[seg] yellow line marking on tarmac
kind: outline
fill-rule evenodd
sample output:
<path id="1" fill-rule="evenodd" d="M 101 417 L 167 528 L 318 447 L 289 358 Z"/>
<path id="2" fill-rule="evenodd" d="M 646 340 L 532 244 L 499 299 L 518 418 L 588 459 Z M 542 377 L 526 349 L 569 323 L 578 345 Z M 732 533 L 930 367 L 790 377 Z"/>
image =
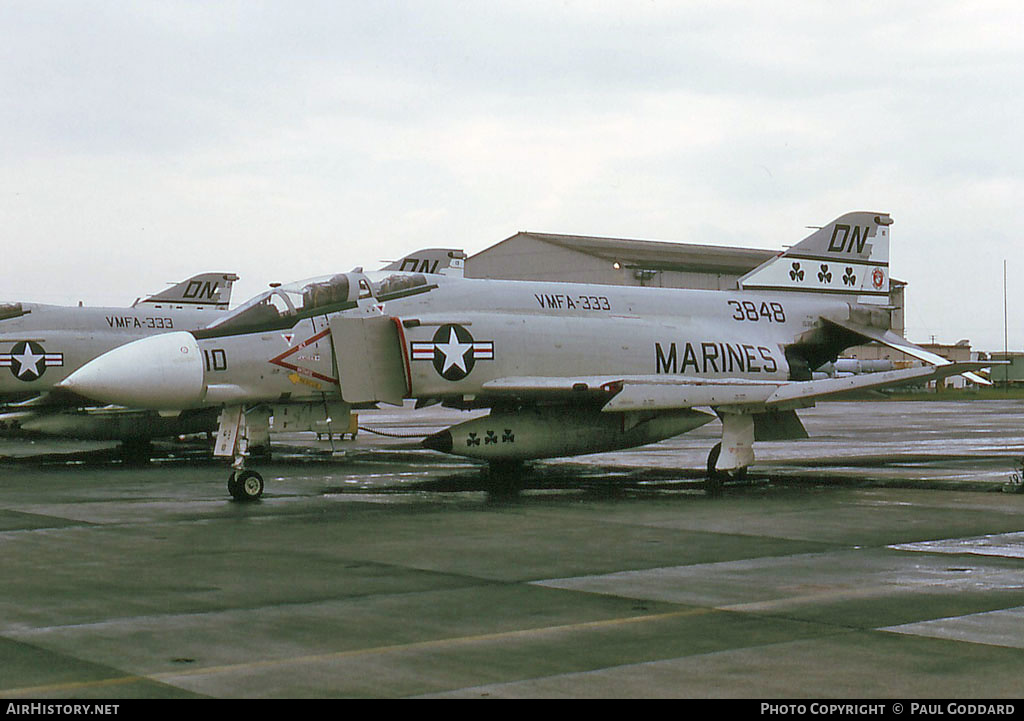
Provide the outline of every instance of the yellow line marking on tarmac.
<path id="1" fill-rule="evenodd" d="M 0 689 L 0 698 L 23 696 L 29 697 L 42 693 L 74 691 L 89 688 L 100 688 L 148 681 L 163 682 L 173 679 L 220 674 L 290 665 L 307 664 L 373 655 L 441 648 L 476 643 L 615 627 L 715 613 L 719 609 L 707 608 L 699 608 L 656 614 L 635 616 L 580 623 L 434 640 L 295 657 L 163 672 L 152 674 L 53 684 L 11 689 Z"/>

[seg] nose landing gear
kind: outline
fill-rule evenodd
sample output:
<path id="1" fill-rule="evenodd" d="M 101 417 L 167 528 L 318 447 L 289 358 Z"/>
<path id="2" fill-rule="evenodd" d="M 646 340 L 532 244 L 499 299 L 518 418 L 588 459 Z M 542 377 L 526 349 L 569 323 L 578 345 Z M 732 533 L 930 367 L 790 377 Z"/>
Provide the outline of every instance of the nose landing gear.
<path id="1" fill-rule="evenodd" d="M 228 491 L 235 500 L 244 501 L 256 501 L 262 496 L 264 488 L 264 481 L 261 475 L 255 471 L 244 469 L 233 470 L 228 479 Z"/>

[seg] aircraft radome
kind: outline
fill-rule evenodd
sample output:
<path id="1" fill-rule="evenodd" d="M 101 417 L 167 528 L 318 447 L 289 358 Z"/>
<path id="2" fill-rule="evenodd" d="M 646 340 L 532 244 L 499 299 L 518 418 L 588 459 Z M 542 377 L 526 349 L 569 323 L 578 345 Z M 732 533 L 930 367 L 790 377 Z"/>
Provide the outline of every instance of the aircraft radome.
<path id="1" fill-rule="evenodd" d="M 353 407 L 415 399 L 419 406 L 435 403 L 462 409 L 490 409 L 490 414 L 455 425 L 425 439 L 426 447 L 489 462 L 494 465 L 633 447 L 669 438 L 720 417 L 723 440 L 708 453 L 708 490 L 717 491 L 725 475 L 740 473 L 754 462 L 754 441 L 807 437 L 795 410 L 840 393 L 971 372 L 989 364 L 953 364 L 906 341 L 889 328 L 889 215 L 856 211 L 841 216 L 741 278 L 736 290 L 718 291 L 470 279 L 454 275 L 345 273 L 270 289 L 199 331 L 169 333 L 118 347 L 67 377 L 61 386 L 100 401 L 167 411 L 223 407 L 216 453 L 235 459 L 228 490 L 237 498 L 258 498 L 263 490 L 262 477 L 244 467 L 247 444 L 264 433 L 269 417 L 316 405 L 344 412 Z M 835 359 L 843 349 L 871 339 L 926 361 L 924 366 L 867 375 L 812 380 L 812 370 Z"/>
<path id="2" fill-rule="evenodd" d="M 162 417 L 155 411 L 97 407 L 91 402 L 55 386 L 83 364 L 119 345 L 156 334 L 201 327 L 228 310 L 232 285 L 238 276 L 230 273 L 202 273 L 143 299 L 136 300 L 130 307 L 99 307 L 63 306 L 22 302 L 0 304 L 0 433 L 9 435 L 26 433 L 102 440 L 120 440 L 131 446 L 158 437 L 215 430 L 217 421 L 214 409 L 195 409 L 175 417 Z"/>

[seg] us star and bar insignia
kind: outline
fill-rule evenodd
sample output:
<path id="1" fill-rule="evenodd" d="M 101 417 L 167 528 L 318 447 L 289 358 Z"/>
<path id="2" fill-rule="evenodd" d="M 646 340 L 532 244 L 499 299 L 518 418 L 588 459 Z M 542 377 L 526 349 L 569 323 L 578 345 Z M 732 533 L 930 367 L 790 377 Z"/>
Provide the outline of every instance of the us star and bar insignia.
<path id="1" fill-rule="evenodd" d="M 439 375 L 450 381 L 459 381 L 471 373 L 477 361 L 494 360 L 494 341 L 476 341 L 467 329 L 460 325 L 452 324 L 445 324 L 438 329 L 431 341 L 412 341 L 411 346 L 411 361 L 430 361 Z"/>

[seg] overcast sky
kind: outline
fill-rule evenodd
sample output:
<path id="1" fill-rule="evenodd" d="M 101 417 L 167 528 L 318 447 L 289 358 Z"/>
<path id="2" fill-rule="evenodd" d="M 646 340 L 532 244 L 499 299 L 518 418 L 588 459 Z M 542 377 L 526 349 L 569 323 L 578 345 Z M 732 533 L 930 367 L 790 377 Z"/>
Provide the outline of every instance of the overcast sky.
<path id="1" fill-rule="evenodd" d="M 236 271 L 236 302 L 276 282 L 378 265 L 421 247 L 449 246 L 475 253 L 521 230 L 772 248 L 793 244 L 817 226 L 853 209 L 892 213 L 892 275 L 908 282 L 907 335 L 914 341 L 970 339 L 981 350 L 1003 348 L 1003 263 L 1009 268 L 1009 346 L 1024 349 L 1024 246 L 1015 229 L 1024 223 L 1024 6 L 1015 1 L 699 2 L 564 0 L 185 2 L 3 0 L 0 14 L 0 299 L 123 305 L 200 271 Z"/>

